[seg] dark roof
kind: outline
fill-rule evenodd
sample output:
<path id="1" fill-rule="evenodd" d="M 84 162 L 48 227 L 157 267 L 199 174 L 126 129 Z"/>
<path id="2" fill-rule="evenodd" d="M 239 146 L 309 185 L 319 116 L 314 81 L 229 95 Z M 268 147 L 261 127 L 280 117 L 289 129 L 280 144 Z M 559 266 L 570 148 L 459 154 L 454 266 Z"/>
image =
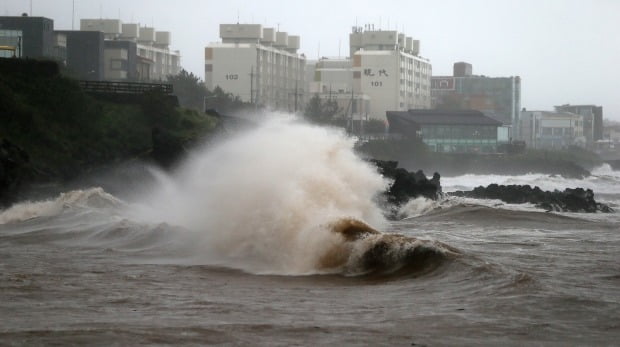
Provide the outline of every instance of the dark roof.
<path id="1" fill-rule="evenodd" d="M 482 112 L 473 110 L 442 110 L 420 109 L 413 109 L 408 111 L 390 111 L 386 112 L 387 117 L 391 127 L 396 124 L 409 123 L 413 123 L 417 125 L 485 125 L 500 126 L 504 123 L 484 115 Z"/>

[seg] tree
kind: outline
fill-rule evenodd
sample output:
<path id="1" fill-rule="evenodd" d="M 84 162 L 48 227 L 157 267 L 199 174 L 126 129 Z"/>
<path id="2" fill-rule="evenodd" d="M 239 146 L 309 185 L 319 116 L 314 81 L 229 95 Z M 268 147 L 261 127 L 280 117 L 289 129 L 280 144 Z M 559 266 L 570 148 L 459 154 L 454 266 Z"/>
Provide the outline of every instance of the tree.
<path id="1" fill-rule="evenodd" d="M 202 80 L 197 76 L 183 69 L 178 75 L 168 75 L 168 82 L 173 85 L 174 94 L 178 97 L 180 106 L 193 109 L 201 112 L 204 111 L 204 100 L 208 93 L 208 91 Z"/>
<path id="2" fill-rule="evenodd" d="M 315 94 L 309 101 L 305 108 L 304 115 L 307 120 L 314 123 L 321 124 L 333 124 L 335 117 L 335 115 L 342 111 L 337 102 L 333 99 L 329 99 L 324 102 L 321 99 L 318 94 Z"/>
<path id="3" fill-rule="evenodd" d="M 178 97 L 180 106 L 193 109 L 203 113 L 207 109 L 215 109 L 219 112 L 225 114 L 230 113 L 234 113 L 241 110 L 250 108 L 251 104 L 242 101 L 239 97 L 226 92 L 217 85 L 213 91 L 207 89 L 203 81 L 197 76 L 183 69 L 178 75 L 172 75 L 168 76 L 168 82 L 173 85 L 174 94 Z"/>

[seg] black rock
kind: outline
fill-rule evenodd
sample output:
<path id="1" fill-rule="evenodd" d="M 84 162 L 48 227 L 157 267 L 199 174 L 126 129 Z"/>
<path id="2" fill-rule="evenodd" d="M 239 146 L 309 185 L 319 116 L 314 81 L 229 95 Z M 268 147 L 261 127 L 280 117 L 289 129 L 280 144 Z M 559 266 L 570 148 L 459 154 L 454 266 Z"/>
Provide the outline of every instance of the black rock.
<path id="1" fill-rule="evenodd" d="M 385 193 L 385 197 L 388 202 L 397 206 L 402 204 L 413 198 L 422 197 L 435 200 L 441 196 L 440 174 L 435 173 L 430 181 L 421 169 L 414 173 L 398 167 L 398 162 L 394 161 L 385 161 L 373 159 L 369 161 L 374 164 L 382 175 L 393 182 Z"/>
<path id="2" fill-rule="evenodd" d="M 23 183 L 32 173 L 30 167 L 28 154 L 21 148 L 7 140 L 3 139 L 0 144 L 0 205 L 5 205 L 10 203 L 15 199 L 15 195 Z"/>
<path id="3" fill-rule="evenodd" d="M 538 207 L 550 211 L 579 212 L 586 212 L 591 213 L 599 211 L 602 212 L 614 212 L 608 205 L 597 203 L 594 199 L 594 192 L 590 189 L 576 188 L 574 189 L 568 188 L 563 191 L 543 191 L 538 187 L 533 188 L 528 185 L 504 185 L 492 184 L 485 187 L 480 186 L 471 191 L 458 191 L 449 194 L 455 196 L 483 199 L 497 199 L 509 203 L 517 204 L 526 203 L 533 203 Z"/>

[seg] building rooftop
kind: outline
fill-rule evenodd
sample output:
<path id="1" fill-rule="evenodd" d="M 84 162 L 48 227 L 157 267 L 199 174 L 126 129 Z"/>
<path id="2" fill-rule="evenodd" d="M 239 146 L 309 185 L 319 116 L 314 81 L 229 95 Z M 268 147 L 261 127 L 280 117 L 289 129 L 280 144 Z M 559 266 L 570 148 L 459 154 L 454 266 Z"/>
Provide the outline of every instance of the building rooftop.
<path id="1" fill-rule="evenodd" d="M 393 122 L 400 123 L 414 123 L 418 125 L 485 125 L 500 126 L 504 123 L 484 115 L 482 112 L 473 110 L 443 110 L 421 109 L 413 109 L 408 111 L 388 111 L 387 116 L 391 125 Z"/>

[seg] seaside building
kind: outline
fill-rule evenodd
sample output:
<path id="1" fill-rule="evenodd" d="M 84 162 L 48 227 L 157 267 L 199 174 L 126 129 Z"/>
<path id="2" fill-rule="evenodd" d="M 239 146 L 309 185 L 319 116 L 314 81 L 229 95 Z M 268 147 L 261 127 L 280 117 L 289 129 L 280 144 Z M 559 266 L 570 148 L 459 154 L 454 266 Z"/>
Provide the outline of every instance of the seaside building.
<path id="1" fill-rule="evenodd" d="M 497 151 L 498 145 L 509 141 L 508 134 L 502 123 L 475 110 L 444 110 L 413 109 L 406 111 L 388 111 L 386 115 L 390 125 L 390 133 L 407 137 L 420 137 L 432 152 L 468 153 L 492 153 Z"/>
<path id="2" fill-rule="evenodd" d="M 582 147 L 586 147 L 586 139 L 584 136 L 584 116 L 577 114 L 568 112 L 536 111 L 530 111 L 522 110 L 520 117 L 521 130 L 520 128 L 521 138 L 529 148 L 542 149 L 564 149 L 573 145 Z"/>
<path id="3" fill-rule="evenodd" d="M 354 27 L 349 36 L 350 60 L 352 65 L 353 81 L 353 86 L 352 90 L 354 95 L 367 95 L 370 102 L 369 118 L 386 121 L 386 111 L 402 111 L 410 109 L 427 109 L 431 107 L 431 83 L 432 67 L 428 59 L 419 56 L 420 48 L 420 42 L 397 31 L 374 30 L 372 26 L 368 25 L 364 27 Z"/>
<path id="4" fill-rule="evenodd" d="M 586 144 L 588 148 L 593 148 L 596 142 L 603 139 L 603 110 L 602 106 L 590 105 L 573 105 L 567 104 L 554 107 L 557 112 L 569 112 L 583 116 L 583 133 L 586 139 Z"/>
<path id="5" fill-rule="evenodd" d="M 171 33 L 166 31 L 157 31 L 151 27 L 142 27 L 136 23 L 124 23 L 117 19 L 80 19 L 80 32 L 100 32 L 104 34 L 103 71 L 103 79 L 121 81 L 125 80 L 132 81 L 165 81 L 169 75 L 177 75 L 180 71 L 180 51 L 170 49 L 171 39 Z"/>
<path id="6" fill-rule="evenodd" d="M 58 34 L 54 32 L 54 23 L 52 19 L 41 17 L 32 17 L 24 15 L 22 16 L 4 16 L 0 17 L 0 47 L 0 57 L 18 57 L 38 59 L 43 58 L 55 60 L 64 63 L 66 55 L 66 40 L 62 34 Z"/>
<path id="7" fill-rule="evenodd" d="M 265 106 L 272 109 L 283 110 L 294 112 L 301 110 L 305 104 L 305 73 L 306 59 L 304 55 L 296 52 L 300 46 L 300 37 L 296 36 L 270 28 L 264 28 L 259 24 L 220 24 L 220 34 L 221 42 L 209 44 L 205 49 L 205 81 L 207 88 L 212 89 L 219 87 L 225 91 L 239 97 L 243 101 Z"/>
<path id="8" fill-rule="evenodd" d="M 433 109 L 452 110 L 464 110 L 471 109 L 481 111 L 486 115 L 499 121 L 513 129 L 510 136 L 515 139 L 519 138 L 519 118 L 521 107 L 521 81 L 519 76 L 503 77 L 497 77 L 477 76 L 472 74 L 473 70 L 472 65 L 464 62 L 456 62 L 453 67 L 453 76 L 433 76 L 431 85 L 432 105 Z"/>
<path id="9" fill-rule="evenodd" d="M 104 80 L 104 35 L 102 32 L 70 31 L 57 31 L 57 33 L 64 35 L 66 39 L 66 68 L 68 73 L 73 77 L 85 80 Z"/>

